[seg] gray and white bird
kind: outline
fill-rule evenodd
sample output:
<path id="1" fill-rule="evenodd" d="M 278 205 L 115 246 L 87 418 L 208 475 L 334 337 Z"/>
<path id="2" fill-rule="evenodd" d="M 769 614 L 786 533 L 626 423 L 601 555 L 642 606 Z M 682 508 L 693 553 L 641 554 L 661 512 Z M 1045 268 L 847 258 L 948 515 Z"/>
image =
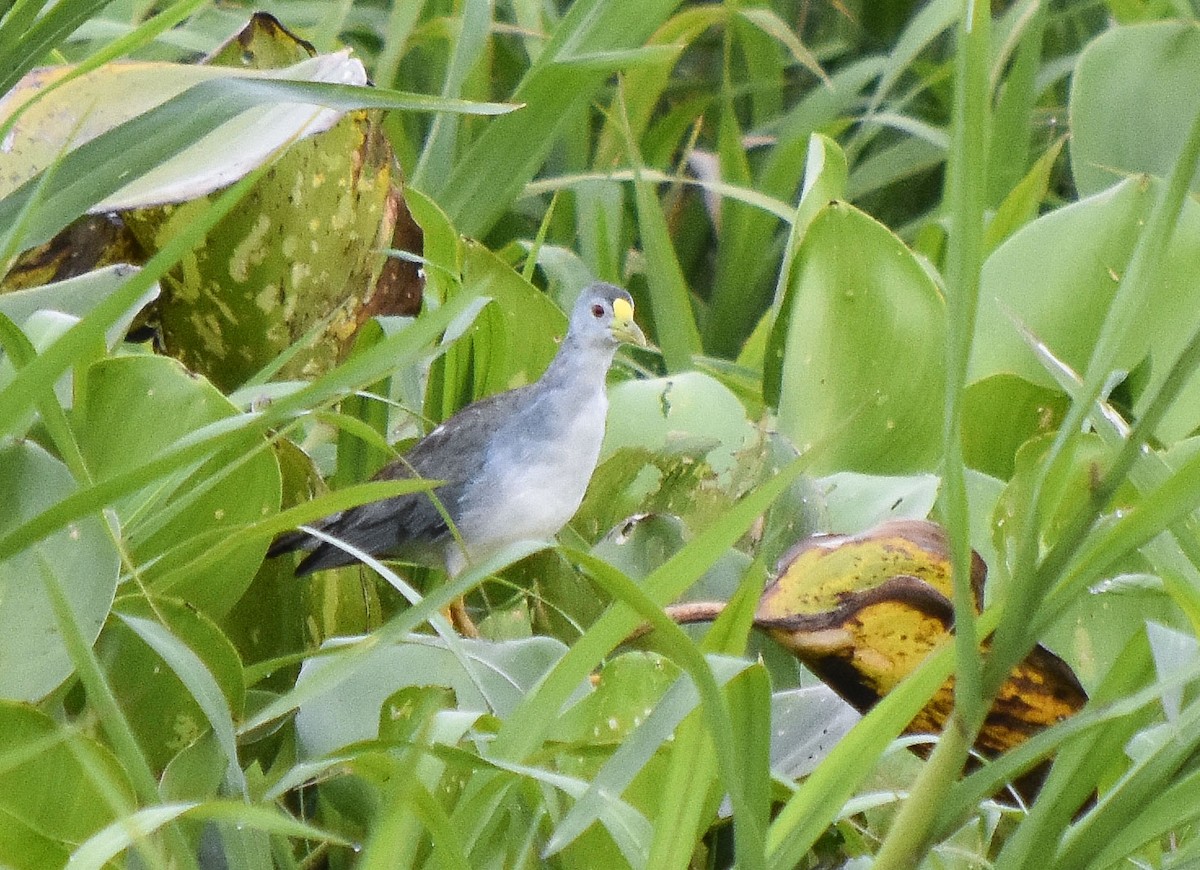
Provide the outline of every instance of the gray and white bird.
<path id="1" fill-rule="evenodd" d="M 453 576 L 510 544 L 525 540 L 549 540 L 562 529 L 580 506 L 599 455 L 607 413 L 606 375 L 621 342 L 646 346 L 645 336 L 633 320 L 633 301 L 624 289 L 596 282 L 584 290 L 573 308 L 567 334 L 547 370 L 537 382 L 474 402 L 431 431 L 406 454 L 377 473 L 378 480 L 417 478 L 445 481 L 433 491 L 458 532 L 461 546 L 429 492 L 418 492 L 365 504 L 323 519 L 315 527 L 371 555 L 441 568 Z M 273 556 L 297 550 L 309 551 L 296 568 L 296 576 L 355 563 L 355 557 L 300 530 L 277 537 L 266 555 Z"/>

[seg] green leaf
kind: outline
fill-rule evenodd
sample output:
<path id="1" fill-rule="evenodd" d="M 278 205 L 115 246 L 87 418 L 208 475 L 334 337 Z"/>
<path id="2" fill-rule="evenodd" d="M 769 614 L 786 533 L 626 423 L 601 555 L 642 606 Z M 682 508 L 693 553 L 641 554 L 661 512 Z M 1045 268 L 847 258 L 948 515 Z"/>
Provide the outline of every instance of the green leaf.
<path id="1" fill-rule="evenodd" d="M 778 408 L 788 328 L 792 320 L 791 307 L 797 295 L 787 291 L 793 282 L 796 256 L 805 234 L 814 219 L 828 203 L 844 198 L 849 166 L 845 154 L 833 140 L 816 132 L 809 137 L 802 194 L 794 216 L 775 290 L 775 296 L 763 362 L 763 397 L 768 405 Z"/>
<path id="2" fill-rule="evenodd" d="M 1042 217 L 1019 230 L 989 256 L 984 266 L 979 311 L 968 381 L 973 384 L 991 375 L 1011 373 L 1037 386 L 1060 389 L 1027 346 L 1020 329 L 1027 329 L 1057 357 L 1077 372 L 1086 370 L 1139 234 L 1162 187 L 1160 182 L 1131 178 L 1106 191 Z M 1189 199 L 1184 204 L 1156 279 L 1138 301 L 1137 317 L 1121 323 L 1125 335 L 1115 349 L 1114 367 L 1128 372 L 1148 360 L 1150 377 L 1143 385 L 1131 385 L 1135 407 L 1138 412 L 1155 392 L 1191 334 L 1193 324 L 1178 312 L 1200 305 L 1200 205 Z M 1191 432 L 1200 422 L 1200 392 L 1194 379 L 1182 392 L 1158 428 L 1157 435 L 1170 443 Z M 1015 393 L 1010 401 L 996 394 L 990 403 L 989 415 L 1001 419 L 1024 416 L 1022 393 Z"/>
<path id="3" fill-rule="evenodd" d="M 985 231 L 985 252 L 989 253 L 1017 230 L 1035 218 L 1042 203 L 1048 195 L 1052 173 L 1067 137 L 1063 136 L 1054 142 L 1029 170 L 1027 174 L 1009 191 L 997 208 Z"/>
<path id="4" fill-rule="evenodd" d="M 120 557 L 109 528 L 98 516 L 80 518 L 33 546 L 0 561 L 0 697 L 36 702 L 51 691 L 73 671 L 73 665 L 59 632 L 54 610 L 41 581 L 39 560 L 50 566 L 58 576 L 89 644 L 96 641 L 115 595 Z M 32 441 L 0 441 L 0 499 L 7 507 L 0 517 L 0 533 L 9 531 L 78 490 L 65 466 Z"/>
<path id="5" fill-rule="evenodd" d="M 12 814 L 6 809 L 0 808 L 0 860 L 14 870 L 42 870 L 49 867 L 60 867 L 66 864 L 69 856 L 68 848 Z"/>
<path id="6" fill-rule="evenodd" d="M 234 716 L 240 716 L 246 699 L 246 689 L 241 679 L 241 663 L 234 649 L 214 623 L 177 601 L 160 599 L 119 602 L 114 609 L 115 616 L 142 644 L 131 643 L 132 637 L 106 638 L 115 657 L 109 660 L 109 679 L 122 701 L 138 708 L 132 721 L 152 762 L 162 762 L 163 757 L 185 748 L 209 725 L 223 751 L 227 786 L 237 793 L 246 793 L 246 782 L 238 763 L 238 749 L 234 737 Z M 155 621 L 167 617 L 167 626 Z M 164 672 L 165 663 L 172 674 Z"/>
<path id="7" fill-rule="evenodd" d="M 80 842 L 134 806 L 134 795 L 125 774 L 110 752 L 91 738 L 53 722 L 48 716 L 23 704 L 0 701 L 0 812 L 8 817 L 0 827 L 7 830 L 10 824 L 26 826 L 29 836 L 46 838 L 41 847 L 48 848 L 51 842 L 68 844 Z M 0 834 L 0 862 L 23 867 L 33 866 L 19 859 L 23 846 Z M 104 779 L 101 784 L 96 781 L 97 774 Z"/>
<path id="8" fill-rule="evenodd" d="M 423 111 L 508 111 L 508 107 L 445 100 L 347 85 L 237 78 L 224 69 L 220 77 L 198 83 L 167 101 L 99 135 L 69 152 L 56 165 L 47 190 L 39 192 L 40 206 L 25 230 L 17 248 L 29 247 L 47 241 L 78 216 L 124 188 L 129 178 L 138 178 L 168 158 L 185 150 L 222 124 L 257 106 L 302 101 L 344 111 L 362 108 L 396 108 Z M 0 201 L 0 225 L 10 224 L 37 190 L 39 176 L 35 175 Z"/>
<path id="9" fill-rule="evenodd" d="M 618 606 L 610 610 L 585 633 L 539 685 L 508 718 L 495 746 L 495 753 L 519 758 L 530 752 L 555 719 L 563 704 L 596 664 L 640 623 L 637 614 L 627 607 Z M 696 537 L 642 582 L 642 590 L 660 605 L 674 600 L 726 552 L 800 473 L 804 463 L 797 459 L 773 478 L 746 496 L 703 534 Z"/>
<path id="10" fill-rule="evenodd" d="M 101 268 L 86 274 L 28 289 L 0 293 L 0 311 L 20 325 L 37 311 L 57 311 L 81 319 L 98 304 L 117 290 L 130 275 L 138 271 L 137 267 L 121 264 Z M 159 288 L 156 282 L 128 308 L 125 314 L 108 328 L 106 335 L 109 348 L 115 347 L 125 336 L 133 320 L 143 307 L 159 296 Z"/>
<path id="11" fill-rule="evenodd" d="M 790 310 L 781 380 L 779 427 L 801 450 L 826 439 L 830 442 L 817 461 L 820 469 L 889 474 L 934 468 L 940 454 L 944 372 L 945 313 L 942 298 L 926 271 L 901 241 L 867 215 L 843 203 L 831 203 L 813 219 L 797 252 L 795 276 L 788 292 L 795 297 L 783 305 Z"/>
<path id="12" fill-rule="evenodd" d="M 149 762 L 156 772 L 163 770 L 172 759 L 212 727 L 225 751 L 224 765 L 231 778 L 227 784 L 234 789 L 244 788 L 240 772 L 228 766 L 237 763 L 236 751 L 231 756 L 233 719 L 241 717 L 246 699 L 239 656 L 216 624 L 203 614 L 175 599 L 124 597 L 114 607 L 115 620 L 109 624 L 96 647 L 103 660 L 109 685 L 119 700 Z"/>
<path id="13" fill-rule="evenodd" d="M 84 0 L 80 2 L 55 4 L 38 18 L 39 4 L 31 2 L 18 4 L 18 8 L 5 16 L 0 33 L 0 47 L 6 59 L 5 69 L 0 78 L 0 93 L 8 93 L 21 75 L 38 63 L 63 40 L 107 5 L 110 0 Z M 4 12 L 8 13 L 13 4 L 7 4 Z"/>
<path id="14" fill-rule="evenodd" d="M 542 637 L 497 643 L 475 640 L 460 640 L 466 661 L 459 658 L 444 643 L 433 638 L 414 636 L 396 644 L 375 644 L 365 661 L 331 690 L 306 699 L 300 706 L 296 725 L 299 742 L 306 757 L 316 757 L 336 751 L 349 743 L 378 736 L 380 709 L 385 700 L 405 686 L 446 686 L 455 692 L 458 709 L 484 711 L 505 717 L 519 703 L 523 696 L 561 657 L 566 649 L 559 641 Z M 346 646 L 348 641 L 340 639 L 325 646 L 335 654 L 307 659 L 295 688 L 302 693 L 323 679 L 322 672 L 337 666 L 337 648 Z"/>
<path id="15" fill-rule="evenodd" d="M 267 429 L 291 420 L 304 409 L 323 403 L 375 380 L 424 353 L 427 345 L 467 308 L 466 300 L 451 300 L 436 311 L 428 313 L 400 333 L 302 389 L 281 396 L 260 412 L 226 419 L 192 433 L 143 464 L 70 496 L 0 537 L 0 554 L 7 555 L 26 547 L 68 523 L 147 486 L 150 482 L 178 473 L 181 466 L 199 462 L 227 446 L 244 451 L 253 445 Z M 60 372 L 70 361 L 74 345 L 64 345 L 70 334 L 21 370 L 16 383 L 0 392 L 0 421 L 6 409 L 22 409 L 30 403 L 40 380 Z M 123 296 L 110 305 L 107 299 L 97 311 L 71 329 L 92 336 L 102 327 L 103 316 L 117 311 Z M 363 491 L 380 492 L 383 498 L 388 487 L 382 484 L 363 485 Z M 239 540 L 266 540 L 272 528 Z M 324 514 L 306 514 L 302 507 L 294 510 L 309 520 Z"/>
<path id="16" fill-rule="evenodd" d="M 100 483 L 146 464 L 182 438 L 210 423 L 238 418 L 238 410 L 207 381 L 191 375 L 172 359 L 132 355 L 101 361 L 89 369 L 87 401 L 77 411 L 74 424 L 88 468 Z M 278 512 L 281 486 L 278 465 L 263 441 L 260 450 L 247 450 L 245 446 L 221 452 L 202 465 L 182 465 L 171 475 L 115 503 L 131 556 L 140 569 L 143 581 L 153 587 L 157 577 L 212 545 L 204 533 L 235 528 Z M 267 541 L 258 541 L 226 556 L 217 570 L 202 571 L 184 579 L 176 578 L 172 594 L 209 613 L 221 616 L 242 596 L 262 560 Z M 159 557 L 171 549 L 171 558 L 159 562 Z"/>
<path id="17" fill-rule="evenodd" d="M 697 372 L 684 372 L 668 377 L 623 381 L 610 388 L 608 424 L 601 454 L 606 458 L 625 448 L 642 448 L 657 453 L 698 452 L 722 481 L 728 481 L 736 465 L 737 455 L 754 444 L 757 433 L 736 396 L 719 382 L 708 375 Z"/>
<path id="18" fill-rule="evenodd" d="M 360 62 L 343 53 L 307 59 L 287 69 L 267 71 L 187 64 L 129 63 L 107 65 L 70 80 L 44 95 L 40 91 L 72 71 L 68 66 L 26 77 L 9 96 L 8 106 L 13 107 L 40 96 L 12 125 L 12 146 L 6 154 L 10 163 L 0 193 L 5 196 L 52 162 L 62 152 L 82 144 L 163 103 L 198 83 L 237 76 L 250 78 L 307 80 L 364 86 L 367 78 Z M 301 103 L 262 105 L 219 127 L 200 140 L 134 180 L 94 207 L 98 211 L 117 211 L 196 199 L 227 185 L 272 157 L 279 148 L 298 138 L 326 130 L 337 121 L 341 113 Z"/>
<path id="19" fill-rule="evenodd" d="M 1018 449 L 1029 439 L 1054 430 L 1063 418 L 1068 402 L 1066 395 L 1011 374 L 996 374 L 978 380 L 966 388 L 963 398 L 962 425 L 963 453 L 968 466 L 1005 480 L 1013 474 Z"/>
<path id="20" fill-rule="evenodd" d="M 595 690 L 569 708 L 554 728 L 553 739 L 565 742 L 568 748 L 559 764 L 591 780 L 589 786 L 558 823 L 543 849 L 547 857 L 569 848 L 595 822 L 608 812 L 609 795 L 622 795 L 654 822 L 660 810 L 656 800 L 646 801 L 649 796 L 632 785 L 644 772 L 661 770 L 661 749 L 684 717 L 695 708 L 699 699 L 691 682 L 679 678 L 679 666 L 655 653 L 631 652 L 616 657 L 601 670 Z M 572 745 L 594 749 L 608 746 L 612 751 L 607 760 L 595 757 L 595 751 L 582 751 L 577 758 L 568 752 Z"/>
<path id="21" fill-rule="evenodd" d="M 951 672 L 954 651 L 947 645 L 926 659 L 908 679 L 885 697 L 844 737 L 776 814 L 767 834 L 768 859 L 772 868 L 795 867 L 853 794 L 864 782 L 887 746 L 926 703 Z"/>
<path id="22" fill-rule="evenodd" d="M 1193 87 L 1196 69 L 1200 66 L 1200 32 L 1191 21 L 1162 21 L 1144 25 L 1112 28 L 1091 42 L 1081 54 L 1072 81 L 1070 100 L 1070 157 L 1076 185 L 1083 196 L 1099 193 L 1127 174 L 1148 173 L 1167 177 L 1179 154 L 1192 121 L 1200 110 L 1200 91 Z M 1200 191 L 1200 172 L 1192 178 L 1191 191 Z"/>
<path id="23" fill-rule="evenodd" d="M 389 396 L 390 379 L 368 386 L 366 395 L 357 392 L 342 400 L 338 417 L 346 425 L 338 429 L 336 474 L 328 481 L 335 490 L 369 479 L 395 455 L 388 443 L 389 405 L 379 397 Z M 387 333 L 378 319 L 374 318 L 359 327 L 354 337 L 350 357 L 384 341 Z"/>
<path id="24" fill-rule="evenodd" d="M 471 345 L 476 367 L 485 374 L 475 379 L 476 398 L 536 381 L 542 375 L 559 348 L 555 335 L 565 333 L 567 321 L 566 315 L 548 296 L 523 279 L 484 246 L 474 243 L 466 243 L 463 262 L 463 283 L 475 294 L 492 299 L 492 304 L 484 310 L 484 318 L 477 318 Z M 451 353 L 460 351 L 465 344 L 457 343 Z M 575 301 L 563 300 L 568 310 Z"/>
<path id="25" fill-rule="evenodd" d="M 1037 80 L 1042 57 L 1047 15 L 1044 5 L 1032 4 L 1013 5 L 998 31 L 1011 21 L 1013 30 L 1003 34 L 1005 47 L 1017 40 L 1004 81 L 998 88 L 994 84 L 999 70 L 1006 66 L 1010 58 L 1001 51 L 993 50 L 991 79 L 997 92 L 988 147 L 988 203 L 994 204 L 1011 195 L 1009 190 L 1018 186 L 1023 175 L 1027 178 L 1036 172 L 1037 166 L 1027 174 L 1033 126 L 1033 112 L 1041 85 Z M 1050 149 L 1056 156 L 1062 145 L 1061 139 Z M 989 226 L 988 239 L 990 248 L 993 231 Z"/>

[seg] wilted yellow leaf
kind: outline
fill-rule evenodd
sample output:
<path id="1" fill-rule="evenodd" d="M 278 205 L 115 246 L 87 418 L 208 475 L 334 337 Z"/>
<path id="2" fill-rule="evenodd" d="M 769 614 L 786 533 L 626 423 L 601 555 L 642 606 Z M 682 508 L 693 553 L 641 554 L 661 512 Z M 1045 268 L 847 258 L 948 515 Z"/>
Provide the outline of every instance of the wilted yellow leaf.
<path id="1" fill-rule="evenodd" d="M 954 621 L 950 559 L 944 530 L 929 521 L 892 521 L 858 535 L 820 535 L 806 539 L 783 558 L 777 580 L 763 593 L 755 622 L 860 711 L 865 712 L 907 677 L 934 649 L 950 640 Z M 994 756 L 1018 745 L 1040 730 L 1080 710 L 1088 698 L 1069 667 L 1053 653 L 1039 646 L 1015 669 L 1002 688 L 975 745 L 984 754 Z M 947 681 L 905 730 L 910 733 L 939 733 L 953 705 L 953 681 Z M 986 567 L 977 554 L 972 553 L 972 579 L 977 611 L 981 606 Z M 1020 784 L 1026 792 L 1035 791 L 1043 771 L 1035 770 Z"/>

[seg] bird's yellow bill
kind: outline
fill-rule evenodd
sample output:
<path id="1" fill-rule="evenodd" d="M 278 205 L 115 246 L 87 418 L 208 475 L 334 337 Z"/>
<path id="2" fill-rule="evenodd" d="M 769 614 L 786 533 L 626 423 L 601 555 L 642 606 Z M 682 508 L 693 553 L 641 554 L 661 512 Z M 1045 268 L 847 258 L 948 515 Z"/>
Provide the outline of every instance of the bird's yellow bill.
<path id="1" fill-rule="evenodd" d="M 613 321 L 611 327 L 612 334 L 620 340 L 643 347 L 647 346 L 647 341 L 643 332 L 633 320 L 633 305 L 624 298 L 616 298 L 613 303 Z"/>

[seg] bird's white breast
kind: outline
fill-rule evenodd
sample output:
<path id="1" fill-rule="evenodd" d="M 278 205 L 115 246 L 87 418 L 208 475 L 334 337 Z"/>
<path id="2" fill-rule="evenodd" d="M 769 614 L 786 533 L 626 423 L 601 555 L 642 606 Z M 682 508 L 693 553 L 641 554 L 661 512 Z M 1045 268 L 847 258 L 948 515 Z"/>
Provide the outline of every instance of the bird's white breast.
<path id="1" fill-rule="evenodd" d="M 559 420 L 553 438 L 545 439 L 530 431 L 529 437 L 510 439 L 508 448 L 490 457 L 481 479 L 474 485 L 490 490 L 486 502 L 493 508 L 471 512 L 463 517 L 464 535 L 472 544 L 472 559 L 479 559 L 503 545 L 520 540 L 548 540 L 555 536 L 579 508 L 597 461 L 604 433 L 607 400 L 602 393 Z"/>

